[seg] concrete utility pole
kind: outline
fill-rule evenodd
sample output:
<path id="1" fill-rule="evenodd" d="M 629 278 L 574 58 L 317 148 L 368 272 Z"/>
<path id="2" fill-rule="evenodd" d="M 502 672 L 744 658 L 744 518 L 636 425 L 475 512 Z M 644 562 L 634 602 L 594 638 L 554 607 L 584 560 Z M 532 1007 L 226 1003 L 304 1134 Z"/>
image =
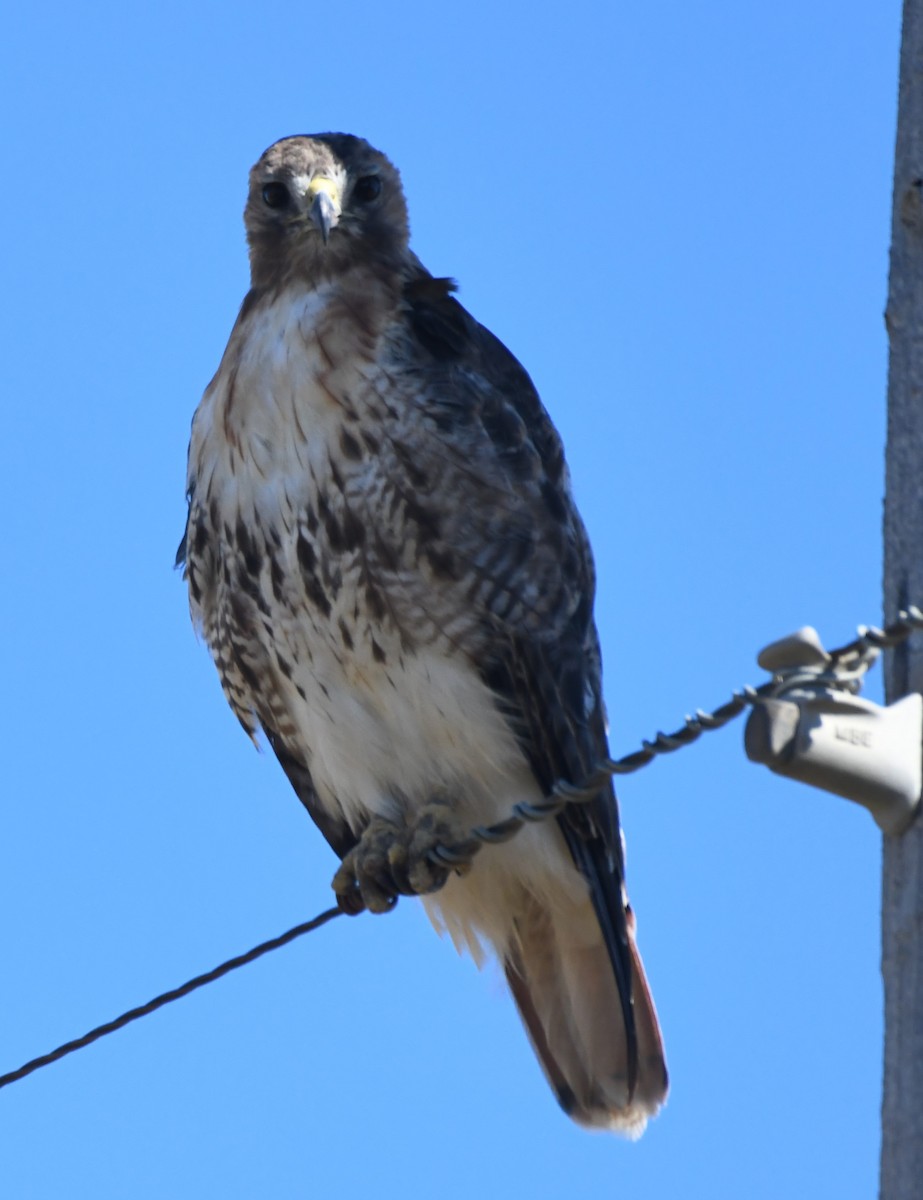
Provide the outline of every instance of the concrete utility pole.
<path id="1" fill-rule="evenodd" d="M 893 202 L 889 295 L 886 318 L 890 344 L 886 472 L 884 602 L 886 622 L 895 619 L 898 609 L 910 603 L 923 607 L 923 0 L 904 0 Z M 882 963 L 885 997 L 885 1033 L 880 1200 L 919 1200 L 923 1195 L 923 819 L 919 819 L 903 837 L 884 837 L 883 872 Z M 886 692 L 889 703 L 913 690 L 923 692 L 923 639 L 918 634 L 886 656 Z"/>

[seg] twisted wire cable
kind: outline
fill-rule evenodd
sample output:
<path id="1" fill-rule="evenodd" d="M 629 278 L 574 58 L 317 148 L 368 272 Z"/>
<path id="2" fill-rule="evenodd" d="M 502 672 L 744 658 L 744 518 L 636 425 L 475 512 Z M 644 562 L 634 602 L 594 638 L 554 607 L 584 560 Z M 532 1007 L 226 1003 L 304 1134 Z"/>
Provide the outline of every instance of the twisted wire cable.
<path id="1" fill-rule="evenodd" d="M 669 734 L 658 732 L 652 741 L 643 740 L 641 748 L 618 759 L 603 759 L 587 779 L 577 784 L 559 779 L 547 797 L 535 803 L 517 802 L 508 817 L 491 825 L 474 827 L 467 838 L 448 846 L 440 844 L 429 853 L 435 863 L 456 870 L 466 869 L 483 846 L 503 843 L 514 837 L 525 824 L 543 821 L 559 814 L 567 804 L 586 802 L 594 798 L 610 776 L 630 774 L 648 765 L 657 756 L 673 752 L 695 742 L 703 733 L 722 728 L 746 709 L 771 695 L 779 685 L 775 678 L 757 688 L 747 686 L 733 693 L 729 700 L 710 712 L 698 709 L 693 716 L 687 716 L 682 727 Z M 186 995 L 325 924 L 347 911 L 337 906 L 175 988 L 0 1077 L 1 1089 Z M 824 671 L 804 674 L 805 680 L 851 687 L 862 676 L 883 648 L 894 648 L 923 627 L 923 611 L 910 605 L 882 630 L 873 626 L 859 626 L 858 638 L 828 653 L 829 665 Z M 790 684 L 802 679 L 797 675 L 786 680 Z M 354 914 L 362 910 L 360 905 L 349 910 Z"/>

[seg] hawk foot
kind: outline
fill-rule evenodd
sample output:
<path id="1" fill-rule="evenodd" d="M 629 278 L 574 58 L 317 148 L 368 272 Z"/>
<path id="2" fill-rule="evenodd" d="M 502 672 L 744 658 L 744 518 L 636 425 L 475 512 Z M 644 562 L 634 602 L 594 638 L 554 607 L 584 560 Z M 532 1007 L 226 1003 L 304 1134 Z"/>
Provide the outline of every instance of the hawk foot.
<path id="1" fill-rule="evenodd" d="M 434 801 L 424 807 L 410 825 L 378 817 L 373 818 L 364 831 L 358 843 L 344 858 L 331 883 L 340 908 L 349 915 L 355 915 L 366 908 L 373 913 L 389 912 L 395 905 L 399 895 L 420 895 L 435 892 L 444 886 L 452 869 L 460 874 L 469 869 L 469 862 L 445 863 L 433 853 L 437 847 L 457 848 L 468 843 L 468 829 L 458 821 L 447 801 Z"/>

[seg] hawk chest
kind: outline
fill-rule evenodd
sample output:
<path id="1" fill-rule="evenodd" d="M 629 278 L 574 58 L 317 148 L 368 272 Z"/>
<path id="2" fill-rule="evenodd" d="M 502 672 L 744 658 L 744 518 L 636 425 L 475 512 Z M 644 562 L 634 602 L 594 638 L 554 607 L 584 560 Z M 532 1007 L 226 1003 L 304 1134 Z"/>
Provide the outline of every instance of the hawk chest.
<path id="1" fill-rule="evenodd" d="M 322 290 L 279 299 L 244 317 L 195 418 L 190 466 L 194 501 L 192 548 L 195 553 L 195 521 L 207 527 L 212 604 L 220 608 L 251 608 L 282 623 L 287 613 L 309 623 L 320 638 L 335 635 L 333 649 L 348 645 L 361 609 L 380 620 L 383 606 L 372 585 L 367 514 L 379 503 L 386 481 L 380 465 L 370 453 L 364 432 L 382 424 L 381 395 L 387 384 L 376 358 L 376 340 L 368 330 L 345 318 L 336 294 Z"/>
<path id="2" fill-rule="evenodd" d="M 380 341 L 346 320 L 335 295 L 316 292 L 267 307 L 242 322 L 195 418 L 190 458 L 193 499 L 188 551 L 192 599 L 233 708 L 252 732 L 257 722 L 313 745 L 329 739 L 332 728 L 360 730 L 386 748 L 399 707 L 401 728 L 426 725 L 433 695 L 458 688 L 441 665 L 471 619 L 435 587 L 432 528 L 414 488 L 420 478 L 406 436 L 416 419 L 412 403 L 378 353 Z"/>

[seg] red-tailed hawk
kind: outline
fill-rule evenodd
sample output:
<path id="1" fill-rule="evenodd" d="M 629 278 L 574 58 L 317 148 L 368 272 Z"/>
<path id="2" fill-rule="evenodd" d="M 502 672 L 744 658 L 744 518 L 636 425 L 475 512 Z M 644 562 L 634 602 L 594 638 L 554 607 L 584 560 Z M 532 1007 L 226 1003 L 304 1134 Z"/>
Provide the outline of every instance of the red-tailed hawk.
<path id="1" fill-rule="evenodd" d="M 408 217 L 398 172 L 383 155 L 353 135 L 287 137 L 269 148 L 252 170 L 245 218 L 253 279 L 221 363 L 194 417 L 189 456 L 189 519 L 179 558 L 185 561 L 193 617 L 204 633 L 232 708 L 251 737 L 262 730 L 299 797 L 344 864 L 335 884 L 345 907 L 356 888 L 369 910 L 387 911 L 398 893 L 421 892 L 432 920 L 477 957 L 493 946 L 548 1080 L 565 1112 L 584 1125 L 638 1134 L 666 1097 L 667 1082 L 659 1027 L 635 941 L 613 788 L 478 855 L 469 872 L 449 874 L 427 857 L 433 847 L 507 815 L 515 802 L 536 802 L 560 779 L 582 782 L 607 753 L 598 640 L 593 620 L 594 572 L 588 540 L 571 495 L 561 442 L 523 367 L 455 300 L 451 281 L 431 277 L 408 247 Z"/>

